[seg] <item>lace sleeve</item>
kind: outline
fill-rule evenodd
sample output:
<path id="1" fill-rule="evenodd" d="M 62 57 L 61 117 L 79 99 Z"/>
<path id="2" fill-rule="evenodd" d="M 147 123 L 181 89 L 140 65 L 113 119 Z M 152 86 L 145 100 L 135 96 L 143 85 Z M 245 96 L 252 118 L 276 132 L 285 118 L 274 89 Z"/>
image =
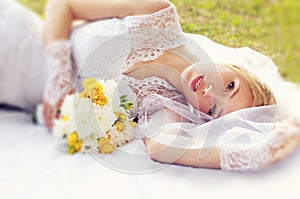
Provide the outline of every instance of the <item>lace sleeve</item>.
<path id="1" fill-rule="evenodd" d="M 299 125 L 294 122 L 290 120 L 288 121 L 284 121 L 277 123 L 272 131 L 266 138 L 266 139 L 258 144 L 244 146 L 242 145 L 237 145 L 229 144 L 225 146 L 221 147 L 220 156 L 220 162 L 222 170 L 231 171 L 254 171 L 262 169 L 280 160 L 295 150 L 299 146 L 300 140 L 300 130 Z"/>
<path id="2" fill-rule="evenodd" d="M 170 6 L 152 14 L 147 15 L 135 16 L 129 16 L 124 19 L 124 22 L 131 36 L 131 41 L 132 41 L 130 53 L 129 53 L 126 65 L 121 70 L 125 71 L 138 61 L 148 61 L 157 59 L 165 50 L 172 49 L 176 48 L 184 43 L 184 35 L 180 25 L 178 16 L 175 7 L 172 3 Z"/>
<path id="3" fill-rule="evenodd" d="M 184 103 L 185 100 L 183 96 L 171 85 L 165 80 L 155 76 L 143 79 L 144 80 L 138 80 L 134 78 L 126 76 L 123 76 L 123 81 L 127 81 L 126 82 L 134 93 L 137 101 L 138 108 L 137 113 L 138 111 L 138 117 L 140 122 L 144 120 L 145 119 L 145 115 L 150 115 L 157 111 L 161 109 L 162 107 L 158 102 L 156 97 L 153 95 L 164 97 L 177 102 Z"/>
<path id="4" fill-rule="evenodd" d="M 55 106 L 62 98 L 66 94 L 72 89 L 73 77 L 73 71 L 71 61 L 71 46 L 70 42 L 66 40 L 61 40 L 63 41 L 58 41 L 53 43 L 46 47 L 46 62 L 48 70 L 48 77 L 44 93 L 44 98 L 50 105 Z"/>

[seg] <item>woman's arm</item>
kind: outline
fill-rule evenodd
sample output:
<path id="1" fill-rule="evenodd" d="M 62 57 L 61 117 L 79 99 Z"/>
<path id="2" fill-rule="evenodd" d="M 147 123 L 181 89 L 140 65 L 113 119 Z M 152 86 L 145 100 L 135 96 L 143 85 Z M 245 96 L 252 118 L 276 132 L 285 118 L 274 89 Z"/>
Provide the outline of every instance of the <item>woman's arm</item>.
<path id="1" fill-rule="evenodd" d="M 61 40 L 69 38 L 70 33 L 73 21 L 76 20 L 86 20 L 88 21 L 114 17 L 119 18 L 131 15 L 136 15 L 147 14 L 155 12 L 166 7 L 170 4 L 168 0 L 49 0 L 46 6 L 45 11 L 44 38 L 44 42 L 46 46 L 50 43 L 57 40 Z"/>
<path id="2" fill-rule="evenodd" d="M 164 145 L 155 141 L 155 139 L 146 139 L 145 142 L 149 156 L 154 160 L 161 162 L 181 165 L 186 166 L 206 168 L 221 168 L 224 170 L 234 170 L 238 171 L 255 170 L 259 170 L 267 167 L 275 163 L 284 158 L 296 150 L 300 145 L 300 125 L 298 121 L 293 119 L 289 119 L 277 123 L 272 131 L 263 143 L 251 145 L 235 145 L 229 144 L 225 146 L 219 147 L 192 149 L 178 148 Z M 165 123 L 180 121 L 180 117 L 173 113 L 171 115 L 169 110 L 168 113 L 165 117 Z M 170 133 L 168 129 L 162 129 L 160 133 Z"/>
<path id="3" fill-rule="evenodd" d="M 153 13 L 170 5 L 169 0 L 49 0 L 45 9 L 45 19 L 43 35 L 44 44 L 46 48 L 46 64 L 49 72 L 47 81 L 45 86 L 43 100 L 43 114 L 45 123 L 48 128 L 51 129 L 53 125 L 53 121 L 54 117 L 57 117 L 57 111 L 65 95 L 72 90 L 73 82 L 73 70 L 71 60 L 71 47 L 69 39 L 71 30 L 74 20 L 84 20 L 88 21 L 114 17 L 124 17 L 130 15 L 137 15 Z"/>
<path id="4" fill-rule="evenodd" d="M 209 148 L 195 149 L 191 149 L 177 148 L 164 145 L 150 139 L 146 139 L 145 143 L 147 147 L 147 151 L 151 159 L 161 162 L 181 165 L 186 166 L 196 167 L 203 168 L 213 168 L 220 169 L 220 160 L 219 156 L 220 152 L 220 148 L 218 147 Z M 201 154 L 208 154 L 203 157 L 201 157 Z"/>
<path id="5" fill-rule="evenodd" d="M 155 141 L 155 138 L 149 138 L 145 139 L 145 143 L 149 156 L 154 160 L 161 162 L 181 165 L 194 167 L 213 168 L 220 168 L 220 158 L 219 160 L 220 149 L 219 147 L 209 148 L 194 149 L 182 148 L 178 148 L 167 146 Z M 167 124 L 179 122 L 188 122 L 187 120 L 176 113 L 168 109 L 164 109 L 155 113 L 152 117 L 153 122 L 161 125 L 160 130 L 158 136 L 162 135 L 162 134 L 167 136 L 170 135 L 170 140 L 172 135 L 178 136 L 178 132 L 173 128 L 169 129 Z M 187 143 L 190 143 L 191 140 L 187 140 Z M 179 138 L 182 139 L 190 139 L 188 138 Z M 148 128 L 152 128 L 151 126 Z"/>

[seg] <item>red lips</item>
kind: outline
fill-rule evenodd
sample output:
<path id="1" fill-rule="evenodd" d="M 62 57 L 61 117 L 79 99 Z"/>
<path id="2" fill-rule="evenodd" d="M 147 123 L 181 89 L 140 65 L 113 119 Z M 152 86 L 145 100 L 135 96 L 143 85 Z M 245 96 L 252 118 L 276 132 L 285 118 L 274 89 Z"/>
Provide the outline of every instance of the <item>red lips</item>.
<path id="1" fill-rule="evenodd" d="M 190 85 L 191 89 L 195 92 L 199 90 L 202 86 L 204 82 L 203 79 L 204 81 L 204 75 L 197 75 L 192 81 Z"/>

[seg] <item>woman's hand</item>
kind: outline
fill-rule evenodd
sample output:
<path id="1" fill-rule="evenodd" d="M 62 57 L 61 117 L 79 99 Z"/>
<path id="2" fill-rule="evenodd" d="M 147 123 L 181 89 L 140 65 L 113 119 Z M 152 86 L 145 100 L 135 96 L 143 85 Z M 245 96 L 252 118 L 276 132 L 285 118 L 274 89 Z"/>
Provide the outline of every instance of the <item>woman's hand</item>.
<path id="1" fill-rule="evenodd" d="M 297 149 L 300 145 L 300 122 L 295 118 L 290 118 L 281 121 L 275 124 L 271 136 L 270 134 L 269 143 L 270 141 L 269 148 L 269 152 L 271 159 L 268 164 L 271 164 L 280 160 L 287 156 Z"/>
<path id="2" fill-rule="evenodd" d="M 43 104 L 43 115 L 45 124 L 47 128 L 51 131 L 52 127 L 53 129 L 54 119 L 58 117 L 58 108 L 57 106 L 53 106 L 51 105 L 46 101 L 44 101 Z"/>
<path id="3" fill-rule="evenodd" d="M 46 125 L 50 130 L 53 126 L 53 119 L 57 117 L 58 111 L 61 104 L 65 96 L 72 90 L 73 86 L 73 69 L 71 59 L 71 44 L 69 40 L 60 40 L 51 43 L 47 46 L 45 50 L 46 54 L 46 66 L 48 70 L 48 77 L 45 86 L 44 91 L 43 102 L 44 108 L 43 112 L 44 120 Z"/>
<path id="4" fill-rule="evenodd" d="M 65 96 L 63 96 L 55 106 L 52 105 L 46 100 L 43 101 L 43 114 L 44 122 L 47 128 L 51 131 L 54 125 L 54 119 L 58 119 L 60 115 L 59 114 L 60 111 L 59 111 L 62 104 Z M 73 89 L 67 94 L 73 94 L 75 91 L 75 89 Z"/>
<path id="5" fill-rule="evenodd" d="M 265 139 L 258 143 L 250 146 L 246 146 L 242 147 L 233 145 L 227 145 L 222 148 L 220 156 L 222 160 L 221 166 L 223 170 L 232 171 L 239 171 L 260 170 L 265 168 L 281 160 L 289 155 L 293 152 L 299 147 L 300 143 L 300 126 L 299 121 L 293 118 L 289 118 L 289 119 L 281 121 L 275 124 L 272 131 Z"/>
<path id="6" fill-rule="evenodd" d="M 44 122 L 47 128 L 51 131 L 54 125 L 54 119 L 58 119 L 59 117 L 59 110 L 62 104 L 64 97 L 63 98 L 59 100 L 59 101 L 56 105 L 52 105 L 46 100 L 43 101 L 43 114 Z M 73 89 L 70 93 L 70 94 L 73 93 L 74 90 Z"/>

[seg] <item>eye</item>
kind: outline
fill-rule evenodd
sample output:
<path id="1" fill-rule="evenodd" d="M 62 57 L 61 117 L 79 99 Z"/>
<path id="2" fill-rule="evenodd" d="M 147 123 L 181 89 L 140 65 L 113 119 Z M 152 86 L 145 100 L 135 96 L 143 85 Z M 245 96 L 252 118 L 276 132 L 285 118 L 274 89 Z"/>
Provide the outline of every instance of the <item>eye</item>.
<path id="1" fill-rule="evenodd" d="M 235 83 L 233 82 L 231 82 L 226 86 L 225 91 L 225 92 L 232 91 L 230 90 L 234 89 Z"/>
<path id="2" fill-rule="evenodd" d="M 216 102 L 208 112 L 207 114 L 211 116 L 214 115 L 214 114 L 216 110 Z"/>

